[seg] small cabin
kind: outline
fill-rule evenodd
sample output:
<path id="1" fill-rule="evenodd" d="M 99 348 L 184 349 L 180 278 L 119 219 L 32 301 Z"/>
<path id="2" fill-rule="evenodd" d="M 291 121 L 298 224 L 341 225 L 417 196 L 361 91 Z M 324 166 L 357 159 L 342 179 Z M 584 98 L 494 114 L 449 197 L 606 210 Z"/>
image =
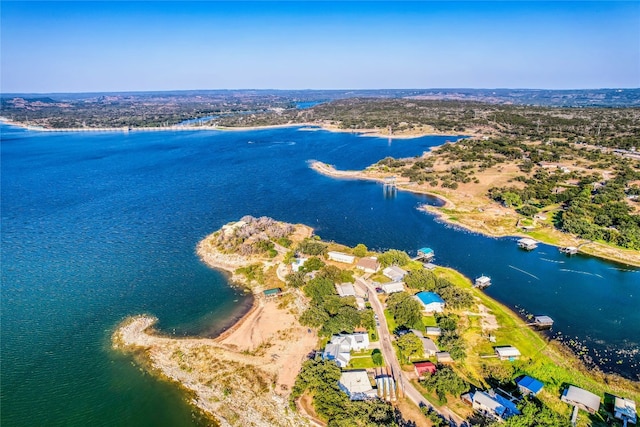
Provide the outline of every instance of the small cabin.
<path id="1" fill-rule="evenodd" d="M 386 268 L 383 271 L 383 275 L 388 278 L 394 282 L 398 282 L 402 281 L 404 277 L 408 272 L 405 270 L 399 267 L 394 265 Z"/>
<path id="2" fill-rule="evenodd" d="M 532 250 L 536 248 L 538 243 L 536 240 L 529 238 L 523 238 L 518 240 L 518 246 L 523 249 L 528 251 Z"/>
<path id="3" fill-rule="evenodd" d="M 475 279 L 474 287 L 481 289 L 483 289 L 491 285 L 491 279 L 488 277 L 483 275 Z"/>
<path id="4" fill-rule="evenodd" d="M 353 264 L 355 260 L 355 257 L 341 252 L 334 251 L 330 251 L 327 253 L 329 260 L 335 261 L 348 264 Z"/>
<path id="5" fill-rule="evenodd" d="M 530 395 L 535 396 L 543 389 L 544 385 L 541 381 L 528 376 L 524 376 L 516 380 L 516 384 L 522 395 Z"/>
<path id="6" fill-rule="evenodd" d="M 453 363 L 454 361 L 449 352 L 439 352 L 437 353 L 436 354 L 436 359 L 438 363 Z"/>
<path id="7" fill-rule="evenodd" d="M 590 392 L 575 386 L 570 385 L 564 392 L 561 397 L 562 401 L 574 406 L 577 408 L 582 409 L 592 414 L 596 413 L 599 409 L 600 405 L 600 397 Z"/>
<path id="8" fill-rule="evenodd" d="M 415 372 L 420 379 L 424 378 L 425 374 L 432 375 L 437 371 L 436 365 L 431 362 L 425 361 L 427 362 L 417 362 L 413 363 Z"/>
<path id="9" fill-rule="evenodd" d="M 349 283 L 344 283 L 340 284 L 335 285 L 337 293 L 341 297 L 356 296 L 355 288 L 354 288 L 353 284 Z"/>
<path id="10" fill-rule="evenodd" d="M 521 355 L 520 351 L 516 348 L 512 346 L 503 346 L 499 347 L 495 347 L 494 350 L 496 354 L 500 360 L 507 360 L 512 361 L 518 359 Z"/>
<path id="11" fill-rule="evenodd" d="M 404 287 L 404 283 L 402 282 L 388 282 L 390 283 L 385 283 L 380 285 L 380 287 L 383 291 L 384 293 L 389 294 L 397 292 L 401 292 L 405 290 Z"/>
<path id="12" fill-rule="evenodd" d="M 437 327 L 426 327 L 426 335 L 433 336 L 440 336 L 442 335 L 442 331 L 441 328 Z"/>

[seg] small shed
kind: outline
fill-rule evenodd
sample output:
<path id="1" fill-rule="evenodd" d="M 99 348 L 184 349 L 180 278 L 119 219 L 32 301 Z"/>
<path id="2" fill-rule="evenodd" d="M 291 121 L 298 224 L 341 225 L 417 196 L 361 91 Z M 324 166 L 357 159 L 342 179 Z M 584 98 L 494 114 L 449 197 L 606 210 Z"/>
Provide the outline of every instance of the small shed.
<path id="1" fill-rule="evenodd" d="M 536 248 L 538 243 L 538 242 L 533 239 L 529 238 L 523 238 L 518 240 L 518 246 L 523 249 L 528 250 L 532 250 Z"/>
<path id="2" fill-rule="evenodd" d="M 524 376 L 516 381 L 516 384 L 523 395 L 530 395 L 535 396 L 541 391 L 544 386 L 542 382 L 538 380 L 528 376 Z"/>
<path id="3" fill-rule="evenodd" d="M 343 371 L 338 383 L 339 388 L 345 392 L 352 401 L 359 400 L 365 400 L 372 399 L 377 397 L 377 391 L 373 388 L 366 370 L 354 370 L 352 371 Z"/>
<path id="4" fill-rule="evenodd" d="M 590 392 L 575 386 L 570 385 L 563 393 L 561 400 L 593 414 L 599 410 L 600 402 L 600 397 Z"/>
<path id="5" fill-rule="evenodd" d="M 281 288 L 272 288 L 263 291 L 263 295 L 268 298 L 279 296 L 282 292 Z"/>
<path id="6" fill-rule="evenodd" d="M 426 374 L 433 375 L 437 370 L 437 369 L 436 365 L 431 362 L 426 361 L 424 362 L 417 362 L 413 363 L 414 367 L 414 369 L 418 377 L 418 378 L 422 379 L 425 375 Z"/>
<path id="7" fill-rule="evenodd" d="M 425 357 L 432 357 L 436 355 L 439 351 L 439 349 L 435 343 L 434 342 L 434 341 L 429 338 L 420 337 L 423 347 L 423 352 Z"/>
<path id="8" fill-rule="evenodd" d="M 633 400 L 619 397 L 615 397 L 614 406 L 614 417 L 618 419 L 622 420 L 626 426 L 627 422 L 635 424 L 637 423 L 636 409 L 636 405 Z"/>
<path id="9" fill-rule="evenodd" d="M 502 346 L 500 347 L 494 347 L 495 352 L 500 360 L 507 360 L 512 361 L 518 359 L 521 355 L 520 351 L 516 348 L 512 346 Z"/>
<path id="10" fill-rule="evenodd" d="M 383 271 L 383 275 L 395 282 L 397 282 L 401 281 L 408 272 L 405 270 L 397 266 L 392 266 L 385 268 Z"/>
<path id="11" fill-rule="evenodd" d="M 424 263 L 423 266 L 426 270 L 431 271 L 435 270 L 436 267 L 438 267 L 434 264 L 430 262 L 426 263 Z"/>
<path id="12" fill-rule="evenodd" d="M 436 359 L 438 363 L 453 363 L 454 361 L 449 352 L 439 352 L 437 353 L 436 354 Z"/>

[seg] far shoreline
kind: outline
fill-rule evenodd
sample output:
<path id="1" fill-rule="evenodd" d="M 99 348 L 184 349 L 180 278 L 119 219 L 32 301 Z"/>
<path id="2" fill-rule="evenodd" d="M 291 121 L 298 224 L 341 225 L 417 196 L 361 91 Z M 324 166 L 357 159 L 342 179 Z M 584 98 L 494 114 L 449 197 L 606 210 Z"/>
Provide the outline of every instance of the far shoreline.
<path id="1" fill-rule="evenodd" d="M 232 132 L 253 131 L 275 129 L 298 128 L 303 131 L 320 130 L 337 133 L 348 133 L 364 137 L 371 137 L 393 139 L 413 139 L 431 136 L 455 136 L 448 132 L 440 132 L 436 131 L 411 133 L 387 134 L 380 129 L 341 129 L 336 126 L 320 123 L 293 123 L 272 125 L 236 127 L 222 126 L 189 126 L 179 125 L 152 127 L 99 127 L 67 128 L 47 128 L 40 126 L 34 126 L 11 120 L 5 117 L 0 117 L 0 123 L 11 126 L 34 132 L 57 133 L 118 133 L 141 132 L 165 132 L 188 131 L 219 131 L 224 132 L 228 131 Z"/>
<path id="2" fill-rule="evenodd" d="M 514 237 L 531 237 L 529 234 L 517 232 L 498 232 L 487 228 L 485 229 L 449 219 L 443 209 L 450 209 L 455 208 L 455 204 L 443 195 L 416 188 L 407 188 L 408 180 L 404 180 L 396 183 L 396 188 L 400 191 L 404 191 L 416 194 L 427 195 L 441 200 L 444 204 L 441 206 L 432 206 L 423 204 L 418 207 L 419 210 L 433 214 L 438 220 L 455 227 L 459 227 L 470 232 L 493 238 Z M 363 180 L 384 183 L 385 177 L 368 176 L 363 170 L 357 171 L 341 171 L 328 164 L 317 161 L 310 161 L 309 163 L 311 168 L 322 175 L 337 179 L 350 179 Z M 624 250 L 610 247 L 610 252 L 607 254 L 590 251 L 581 250 L 581 254 L 628 266 L 640 267 L 640 260 L 630 259 L 626 259 L 619 254 Z M 567 245 L 563 242 L 555 243 L 536 238 L 541 243 L 560 248 Z M 574 236 L 566 235 L 566 239 L 576 239 Z"/>

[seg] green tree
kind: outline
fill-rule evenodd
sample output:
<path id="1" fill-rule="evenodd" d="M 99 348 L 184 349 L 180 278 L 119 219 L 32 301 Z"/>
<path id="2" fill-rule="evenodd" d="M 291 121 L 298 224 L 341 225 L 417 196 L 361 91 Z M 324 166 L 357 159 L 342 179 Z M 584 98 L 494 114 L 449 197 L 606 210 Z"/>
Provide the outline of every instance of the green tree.
<path id="1" fill-rule="evenodd" d="M 306 275 L 303 271 L 299 271 L 297 272 L 293 272 L 288 274 L 285 278 L 287 285 L 295 288 L 299 288 L 305 285 L 305 275 Z"/>
<path id="2" fill-rule="evenodd" d="M 374 349 L 372 352 L 371 357 L 374 365 L 377 366 L 382 366 L 384 362 L 382 352 L 378 349 Z"/>
<path id="3" fill-rule="evenodd" d="M 364 244 L 360 243 L 361 244 L 356 245 L 352 252 L 353 252 L 354 255 L 358 257 L 364 257 L 367 255 L 368 249 Z"/>
<path id="4" fill-rule="evenodd" d="M 425 269 L 411 271 L 407 274 L 404 279 L 405 284 L 409 287 L 415 289 L 430 291 L 434 290 L 436 286 L 436 276 L 431 272 Z"/>
<path id="5" fill-rule="evenodd" d="M 320 258 L 316 257 L 310 257 L 298 270 L 307 273 L 318 270 L 319 270 L 326 265 L 325 264 Z"/>
<path id="6" fill-rule="evenodd" d="M 382 254 L 378 257 L 378 261 L 382 267 L 387 267 L 392 265 L 403 266 L 409 263 L 411 260 L 407 253 L 399 250 L 392 249 Z"/>
<path id="7" fill-rule="evenodd" d="M 398 347 L 408 363 L 412 358 L 419 358 L 424 357 L 424 352 L 421 340 L 419 337 L 412 333 L 406 333 L 398 338 L 396 341 Z"/>
<path id="8" fill-rule="evenodd" d="M 405 292 L 398 292 L 390 295 L 387 301 L 387 308 L 395 320 L 398 326 L 408 328 L 421 327 L 421 304 L 410 295 Z"/>
<path id="9" fill-rule="evenodd" d="M 423 383 L 427 389 L 435 391 L 441 401 L 447 401 L 446 396 L 449 395 L 458 396 L 466 392 L 469 388 L 468 384 L 461 378 L 450 367 L 444 366 L 436 370 L 436 373 L 426 378 Z"/>

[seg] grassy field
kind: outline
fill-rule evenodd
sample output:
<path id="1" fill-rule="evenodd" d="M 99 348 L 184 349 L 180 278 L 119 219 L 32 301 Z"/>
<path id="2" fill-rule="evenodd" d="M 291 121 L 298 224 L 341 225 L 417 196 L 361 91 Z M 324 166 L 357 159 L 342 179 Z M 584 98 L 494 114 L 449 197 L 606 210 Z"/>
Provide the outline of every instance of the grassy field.
<path id="1" fill-rule="evenodd" d="M 368 350 L 360 352 L 353 353 L 348 367 L 350 369 L 361 369 L 374 368 L 378 367 L 373 362 L 371 355 L 374 350 Z M 384 363 L 382 366 L 386 366 Z"/>

